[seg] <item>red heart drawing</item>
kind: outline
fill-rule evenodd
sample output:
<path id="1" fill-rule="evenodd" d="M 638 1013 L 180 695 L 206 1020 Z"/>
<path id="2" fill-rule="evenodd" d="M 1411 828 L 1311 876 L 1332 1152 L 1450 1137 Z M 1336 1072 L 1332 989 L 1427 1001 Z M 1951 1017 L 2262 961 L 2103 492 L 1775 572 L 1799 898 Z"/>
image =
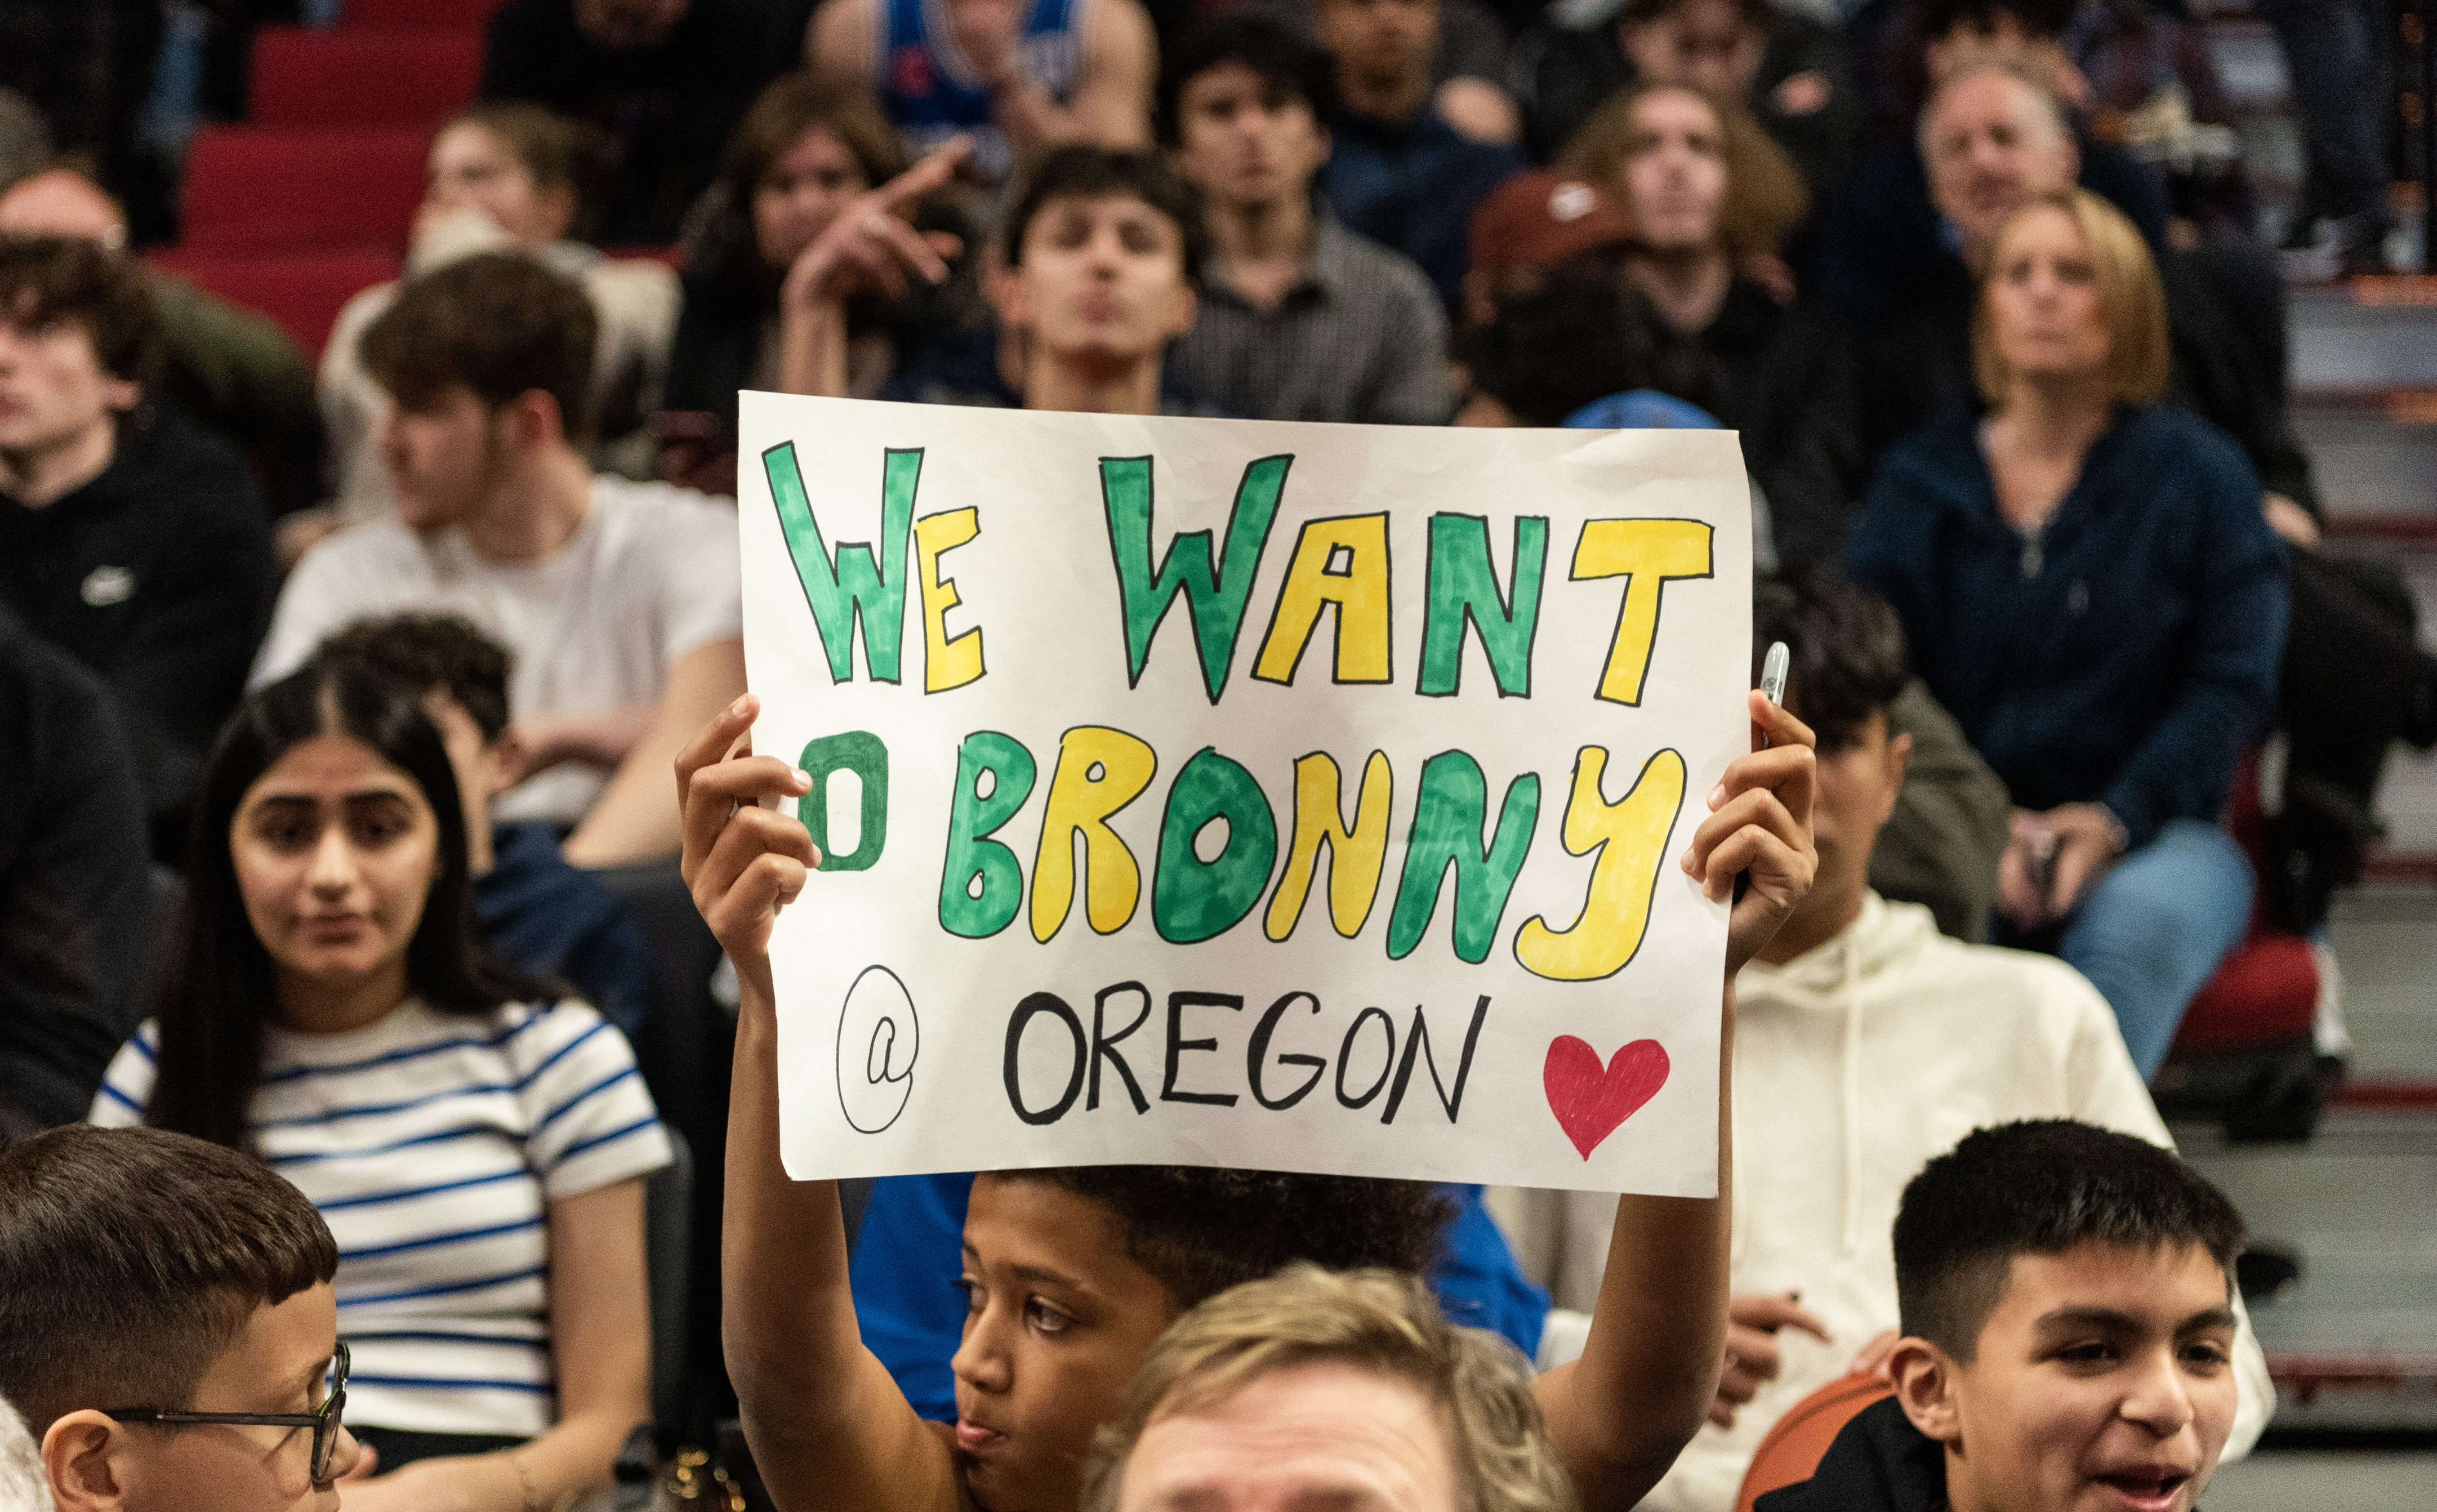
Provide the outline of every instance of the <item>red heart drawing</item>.
<path id="1" fill-rule="evenodd" d="M 1596 1051 L 1585 1040 L 1563 1034 L 1550 1044 L 1544 1066 L 1544 1089 L 1550 1105 L 1563 1130 L 1587 1162 L 1593 1151 L 1663 1086 L 1671 1070 L 1666 1049 L 1655 1039 L 1635 1040 L 1622 1046 L 1603 1068 Z"/>

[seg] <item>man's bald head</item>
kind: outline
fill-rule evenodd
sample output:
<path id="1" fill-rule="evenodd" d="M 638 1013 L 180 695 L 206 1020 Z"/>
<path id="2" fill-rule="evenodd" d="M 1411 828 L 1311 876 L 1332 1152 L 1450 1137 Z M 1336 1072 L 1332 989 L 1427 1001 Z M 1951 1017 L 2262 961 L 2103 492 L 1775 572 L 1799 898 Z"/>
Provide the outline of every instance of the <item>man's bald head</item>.
<path id="1" fill-rule="evenodd" d="M 124 250 L 127 238 L 126 217 L 117 202 L 94 181 L 74 169 L 61 167 L 40 172 L 23 180 L 0 196 L 0 233 L 26 236 L 56 236 L 97 242 L 109 251 Z"/>
<path id="2" fill-rule="evenodd" d="M 1983 251 L 2010 214 L 2034 196 L 2074 185 L 2079 171 L 2078 149 L 2056 98 L 2024 74 L 2003 64 L 1984 63 L 1959 69 L 1941 81 L 1923 108 L 1919 126 L 1919 145 L 1936 207 L 1961 231 L 1968 257 Z"/>

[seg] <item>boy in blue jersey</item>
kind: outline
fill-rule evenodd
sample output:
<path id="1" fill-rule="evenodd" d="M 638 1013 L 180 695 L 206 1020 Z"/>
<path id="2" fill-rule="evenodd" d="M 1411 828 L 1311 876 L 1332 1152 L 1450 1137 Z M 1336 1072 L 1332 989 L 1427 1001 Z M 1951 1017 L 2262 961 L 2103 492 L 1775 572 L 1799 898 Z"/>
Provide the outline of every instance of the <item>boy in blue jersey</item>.
<path id="1" fill-rule="evenodd" d="M 336 1341 L 335 1241 L 305 1196 L 250 1155 L 167 1131 L 68 1126 L 0 1151 L 0 1397 L 16 1406 L 39 1444 L 52 1499 L 61 1512 L 337 1512 L 337 1483 L 356 1468 L 359 1450 L 343 1425 L 345 1362 Z"/>
<path id="2" fill-rule="evenodd" d="M 1078 141 L 1117 148 L 1148 146 L 1151 90 L 1157 75 L 1157 43 L 1148 16 L 1137 0 L 829 0 L 815 15 L 806 36 L 807 62 L 818 75 L 869 85 L 917 150 L 930 149 L 959 134 L 974 139 L 976 170 L 994 184 L 1050 146 Z"/>

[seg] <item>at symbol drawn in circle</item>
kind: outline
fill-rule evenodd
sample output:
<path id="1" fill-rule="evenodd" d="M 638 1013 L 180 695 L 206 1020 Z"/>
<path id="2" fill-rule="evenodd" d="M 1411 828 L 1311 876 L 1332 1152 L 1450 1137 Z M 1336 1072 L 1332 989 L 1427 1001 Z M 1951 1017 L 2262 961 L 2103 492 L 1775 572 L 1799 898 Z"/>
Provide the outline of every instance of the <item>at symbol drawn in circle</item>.
<path id="1" fill-rule="evenodd" d="M 849 1124 L 862 1134 L 877 1134 L 888 1129 L 903 1112 L 911 1095 L 913 1070 L 919 1049 L 919 1027 L 914 1004 L 902 980 L 885 966 L 868 967 L 851 985 L 841 1008 L 835 1063 L 840 1106 Z"/>

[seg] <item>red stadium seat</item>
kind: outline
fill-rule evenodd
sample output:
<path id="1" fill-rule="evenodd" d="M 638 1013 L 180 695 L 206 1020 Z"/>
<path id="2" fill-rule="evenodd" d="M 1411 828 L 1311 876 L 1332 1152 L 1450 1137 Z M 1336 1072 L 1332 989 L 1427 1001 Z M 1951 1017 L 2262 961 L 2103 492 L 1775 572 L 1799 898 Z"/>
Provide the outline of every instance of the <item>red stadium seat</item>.
<path id="1" fill-rule="evenodd" d="M 181 276 L 228 302 L 253 309 L 275 320 L 316 360 L 345 301 L 363 289 L 400 276 L 399 256 L 379 248 L 251 253 L 218 253 L 168 247 L 149 255 L 147 261 L 159 270 Z"/>
<path id="2" fill-rule="evenodd" d="M 481 28 L 504 0 L 343 0 L 341 21 L 343 27 L 427 27 Z"/>
<path id="3" fill-rule="evenodd" d="M 263 127 L 320 127 L 432 126 L 473 99 L 481 70 L 482 38 L 479 29 L 400 29 L 354 27 L 329 31 L 275 26 L 256 31 L 253 44 L 248 122 Z"/>
<path id="4" fill-rule="evenodd" d="M 2190 1005 L 2180 1027 L 2172 1054 L 2182 1056 L 2242 1049 L 2272 1049 L 2309 1044 L 2319 998 L 2320 970 L 2307 941 L 2270 924 L 2264 903 L 2255 904 L 2247 937 Z M 2244 850 L 2257 874 L 2265 875 L 2269 855 L 2257 751 L 2244 756 L 2231 789 L 2225 817 L 2227 828 Z"/>
<path id="5" fill-rule="evenodd" d="M 181 247 L 196 251 L 254 251 L 379 247 L 404 251 L 425 184 L 429 131 L 419 127 L 393 127 L 342 132 L 247 127 L 205 127 L 195 134 L 187 161 Z"/>
<path id="6" fill-rule="evenodd" d="M 1737 1512 L 1750 1512 L 1757 1498 L 1768 1492 L 1810 1479 L 1832 1441 L 1850 1419 L 1868 1407 L 1893 1394 L 1893 1387 L 1875 1376 L 1846 1376 L 1827 1383 L 1796 1404 L 1763 1437 L 1745 1474 L 1737 1498 Z"/>

